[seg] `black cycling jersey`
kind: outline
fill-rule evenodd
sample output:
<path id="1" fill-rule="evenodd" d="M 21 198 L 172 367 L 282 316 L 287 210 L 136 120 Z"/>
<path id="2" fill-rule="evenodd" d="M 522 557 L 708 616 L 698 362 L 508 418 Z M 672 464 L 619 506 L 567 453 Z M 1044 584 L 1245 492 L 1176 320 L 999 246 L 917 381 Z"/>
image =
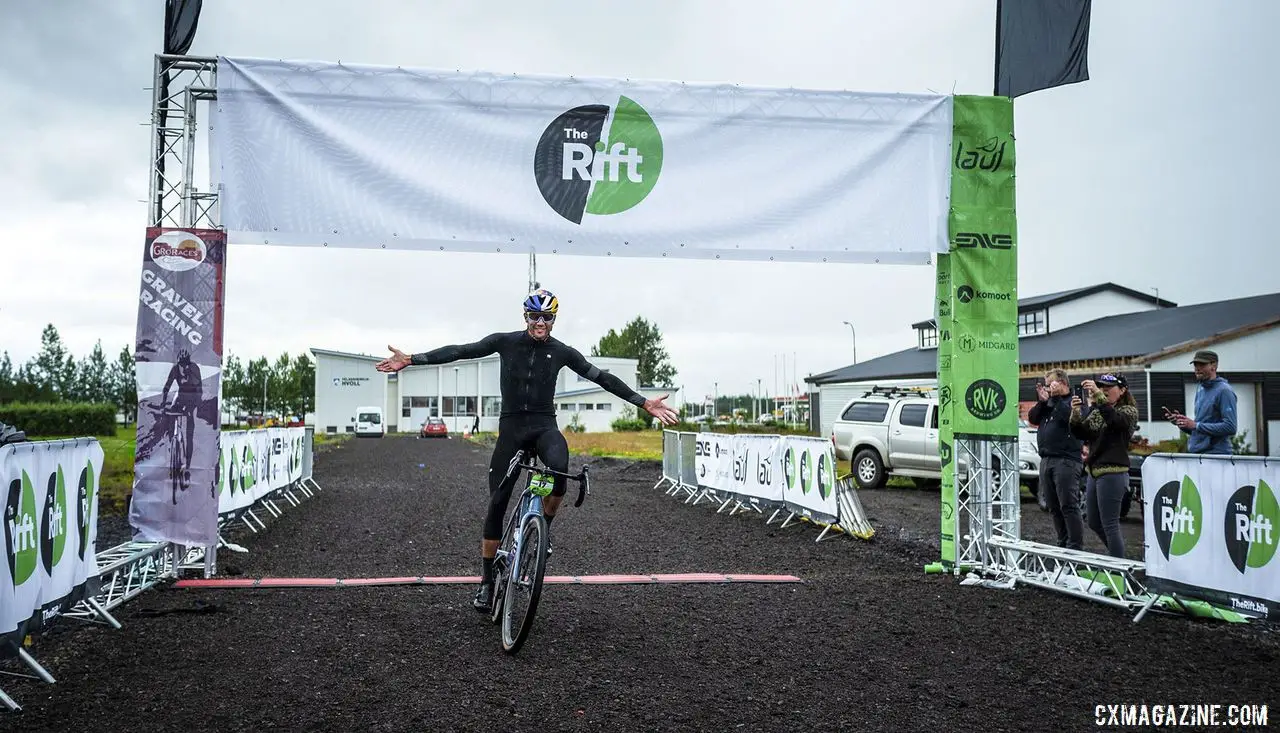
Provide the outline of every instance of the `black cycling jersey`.
<path id="1" fill-rule="evenodd" d="M 412 355 L 411 363 L 416 365 L 443 364 L 461 359 L 478 358 L 497 353 L 500 357 L 501 417 L 522 414 L 555 415 L 554 398 L 558 373 L 564 366 L 635 406 L 642 407 L 646 400 L 619 378 L 590 364 L 579 351 L 551 337 L 543 341 L 536 340 L 525 331 L 505 333 L 494 333 L 472 344 L 446 346 L 427 352 Z"/>

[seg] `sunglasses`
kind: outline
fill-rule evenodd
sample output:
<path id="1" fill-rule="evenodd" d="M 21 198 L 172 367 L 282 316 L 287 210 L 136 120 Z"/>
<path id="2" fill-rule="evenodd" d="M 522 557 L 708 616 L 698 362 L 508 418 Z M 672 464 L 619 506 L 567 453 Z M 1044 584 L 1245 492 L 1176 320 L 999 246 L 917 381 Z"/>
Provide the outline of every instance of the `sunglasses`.
<path id="1" fill-rule="evenodd" d="M 524 315 L 527 322 L 532 323 L 541 322 L 549 324 L 554 322 L 557 317 L 553 314 L 526 312 Z"/>

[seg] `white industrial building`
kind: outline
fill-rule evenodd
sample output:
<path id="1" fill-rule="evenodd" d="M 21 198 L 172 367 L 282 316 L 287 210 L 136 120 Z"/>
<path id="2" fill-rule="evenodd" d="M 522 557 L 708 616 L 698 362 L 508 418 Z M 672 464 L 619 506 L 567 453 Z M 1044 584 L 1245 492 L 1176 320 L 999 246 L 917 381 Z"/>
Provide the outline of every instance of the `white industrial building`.
<path id="1" fill-rule="evenodd" d="M 386 357 L 311 348 L 316 363 L 315 414 L 307 420 L 323 433 L 353 432 L 356 406 L 382 405 L 388 432 L 415 432 L 430 415 L 443 418 L 451 432 L 472 432 L 478 415 L 480 432 L 496 432 L 502 408 L 499 382 L 500 360 L 497 354 L 478 359 L 461 360 L 443 365 L 410 366 L 396 374 L 379 373 L 373 366 Z M 611 431 L 611 424 L 633 406 L 571 371 L 563 368 L 558 376 L 555 401 L 559 426 L 564 429 L 575 421 L 587 432 Z M 592 364 L 621 378 L 627 385 L 649 398 L 669 393 L 671 389 L 637 388 L 637 359 L 606 357 L 587 357 Z"/>
<path id="2" fill-rule="evenodd" d="M 1179 430 L 1162 418 L 1162 407 L 1193 414 L 1196 385 L 1190 360 L 1196 349 L 1211 349 L 1219 354 L 1219 375 L 1227 379 L 1237 396 L 1237 434 L 1251 453 L 1280 456 L 1280 293 L 1182 306 L 1110 282 L 1089 287 L 1023 299 L 1018 304 L 1020 383 L 1019 406 L 1024 410 L 1035 402 L 1035 383 L 1049 368 L 1063 368 L 1074 381 L 1109 371 L 1125 374 L 1142 416 L 1139 433 L 1152 442 L 1178 437 Z M 938 330 L 933 319 L 914 323 L 917 346 L 806 378 L 818 395 L 815 423 L 826 436 L 846 403 L 874 386 L 936 386 Z"/>

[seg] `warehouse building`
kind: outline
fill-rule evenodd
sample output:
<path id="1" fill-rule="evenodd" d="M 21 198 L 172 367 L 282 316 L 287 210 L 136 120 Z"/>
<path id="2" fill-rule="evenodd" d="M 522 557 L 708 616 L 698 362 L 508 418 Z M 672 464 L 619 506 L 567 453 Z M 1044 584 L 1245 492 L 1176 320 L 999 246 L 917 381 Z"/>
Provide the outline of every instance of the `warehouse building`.
<path id="1" fill-rule="evenodd" d="M 441 417 L 451 432 L 470 432 L 478 426 L 480 432 L 496 432 L 501 412 L 498 356 L 461 360 L 443 365 L 411 366 L 395 374 L 380 373 L 373 366 L 385 357 L 316 348 L 311 349 L 316 364 L 315 415 L 308 420 L 322 433 L 354 432 L 355 409 L 360 406 L 382 406 L 389 432 L 416 432 L 428 417 Z M 634 413 L 633 406 L 566 368 L 558 376 L 555 400 L 559 425 L 563 430 L 572 424 L 580 425 L 586 433 L 610 431 L 612 421 Z M 590 363 L 614 374 L 646 397 L 662 396 L 671 390 L 655 388 L 637 388 L 637 359 L 588 356 Z"/>
<path id="2" fill-rule="evenodd" d="M 1143 417 L 1139 433 L 1152 442 L 1178 437 L 1179 430 L 1161 418 L 1163 407 L 1191 414 L 1196 386 L 1190 360 L 1196 349 L 1210 349 L 1219 353 L 1219 374 L 1228 380 L 1237 396 L 1238 418 L 1237 435 L 1246 450 L 1263 455 L 1280 455 L 1280 293 L 1184 306 L 1111 283 L 1019 300 L 1020 406 L 1024 412 L 1035 399 L 1035 384 L 1049 368 L 1063 368 L 1075 381 L 1110 371 L 1125 374 Z M 935 387 L 938 334 L 934 320 L 915 322 L 916 346 L 871 360 L 814 375 L 805 380 L 818 392 L 816 424 L 826 436 L 845 405 L 870 387 L 895 385 Z"/>

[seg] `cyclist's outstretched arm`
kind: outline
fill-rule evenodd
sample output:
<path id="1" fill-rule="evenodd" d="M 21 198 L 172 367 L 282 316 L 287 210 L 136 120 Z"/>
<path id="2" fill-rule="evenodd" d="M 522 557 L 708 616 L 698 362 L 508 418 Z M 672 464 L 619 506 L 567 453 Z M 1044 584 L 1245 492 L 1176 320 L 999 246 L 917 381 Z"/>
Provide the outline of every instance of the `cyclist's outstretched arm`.
<path id="1" fill-rule="evenodd" d="M 622 380 L 615 375 L 600 369 L 586 360 L 581 353 L 569 346 L 570 355 L 566 365 L 582 377 L 593 382 L 609 392 L 644 410 L 668 426 L 678 422 L 678 414 L 664 403 L 665 397 L 654 400 L 648 399 L 631 388 Z"/>
<path id="2" fill-rule="evenodd" d="M 483 357 L 497 352 L 506 334 L 498 333 L 493 333 L 481 340 L 470 344 L 452 345 L 445 346 L 426 352 L 411 354 L 411 364 L 417 365 L 442 364 L 464 359 L 473 359 Z"/>

